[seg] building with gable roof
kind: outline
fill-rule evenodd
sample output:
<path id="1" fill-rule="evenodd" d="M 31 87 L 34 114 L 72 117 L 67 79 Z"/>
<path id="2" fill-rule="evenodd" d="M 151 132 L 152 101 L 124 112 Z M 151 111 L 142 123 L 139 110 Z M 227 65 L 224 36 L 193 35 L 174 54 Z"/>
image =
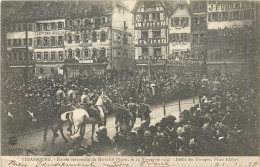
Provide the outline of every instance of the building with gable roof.
<path id="1" fill-rule="evenodd" d="M 29 1 L 24 3 L 20 9 L 12 14 L 8 18 L 6 22 L 6 31 L 7 51 L 9 67 L 13 67 L 17 72 L 21 71 L 20 68 L 30 68 L 30 75 L 53 75 L 58 73 L 63 74 L 67 80 L 87 72 L 103 73 L 107 69 L 115 67 L 126 66 L 131 67 L 134 63 L 132 40 L 133 36 L 132 15 L 120 0 L 116 1 L 55 1 L 33 2 Z M 28 47 L 29 52 L 27 54 L 26 43 L 26 30 L 28 30 Z M 28 62 L 26 60 L 28 54 Z"/>
<path id="2" fill-rule="evenodd" d="M 132 11 L 134 15 L 135 42 L 136 67 L 140 70 L 147 71 L 149 67 L 151 71 L 157 70 L 165 71 L 167 67 L 166 62 L 169 49 L 168 38 L 168 32 L 169 14 L 172 10 L 172 6 L 170 1 L 146 1 L 138 0 L 135 5 Z"/>

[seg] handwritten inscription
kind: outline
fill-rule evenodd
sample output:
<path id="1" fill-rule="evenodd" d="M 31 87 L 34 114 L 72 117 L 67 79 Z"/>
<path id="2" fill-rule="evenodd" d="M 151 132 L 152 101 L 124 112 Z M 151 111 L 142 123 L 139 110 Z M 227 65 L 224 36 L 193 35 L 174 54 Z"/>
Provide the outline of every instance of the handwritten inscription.
<path id="1" fill-rule="evenodd" d="M 81 162 L 73 163 L 66 162 L 56 163 L 50 163 L 42 161 L 38 161 L 36 165 L 36 167 L 80 167 L 78 166 L 83 167 L 96 167 L 94 163 L 95 162 L 87 163 L 79 163 Z"/>
<path id="2" fill-rule="evenodd" d="M 8 165 L 8 166 L 19 167 L 27 167 L 27 164 L 22 163 L 15 160 L 10 160 L 10 161 Z"/>
<path id="3" fill-rule="evenodd" d="M 107 164 L 108 163 L 104 163 L 105 166 L 110 167 L 128 167 L 128 164 L 124 163 L 121 161 L 119 162 L 114 162 Z"/>

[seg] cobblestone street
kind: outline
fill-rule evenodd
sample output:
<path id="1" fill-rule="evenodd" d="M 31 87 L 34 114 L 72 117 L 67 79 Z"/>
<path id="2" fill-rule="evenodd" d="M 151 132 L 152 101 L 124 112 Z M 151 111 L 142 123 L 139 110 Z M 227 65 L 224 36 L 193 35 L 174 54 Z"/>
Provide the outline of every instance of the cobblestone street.
<path id="1" fill-rule="evenodd" d="M 51 130 L 48 130 L 47 139 L 46 143 L 43 140 L 43 131 L 41 128 L 37 129 L 34 129 L 32 133 L 29 133 L 25 135 L 16 136 L 16 134 L 12 134 L 8 133 L 2 129 L 2 138 L 1 142 L 2 148 L 2 155 L 6 155 L 15 156 L 19 155 L 21 156 L 26 155 L 26 149 L 30 149 L 38 156 L 49 155 L 53 155 L 59 153 L 67 153 L 73 146 L 73 144 L 67 131 L 66 131 L 68 126 L 66 123 L 63 128 L 66 136 L 69 140 L 68 144 L 64 142 L 61 136 L 56 139 L 54 147 L 51 143 L 52 134 Z M 155 124 L 155 123 L 160 121 L 163 116 L 163 108 L 162 104 L 158 105 L 152 106 L 151 120 L 151 124 Z M 178 101 L 174 101 L 166 104 L 166 115 L 170 114 L 175 116 L 178 122 L 179 110 Z M 108 135 L 112 138 L 116 132 L 114 123 L 116 119 L 112 116 L 108 118 L 107 123 Z M 87 125 L 86 127 L 85 140 L 81 141 L 83 145 L 87 145 L 91 143 L 90 137 L 91 135 L 91 125 Z M 181 100 L 181 110 L 188 109 L 193 105 L 192 99 Z M 17 137 L 17 145 L 10 145 L 8 142 L 9 137 Z M 135 126 L 139 126 L 141 122 L 140 119 L 137 119 Z M 194 101 L 198 102 L 198 98 Z M 28 154 L 31 155 L 33 154 Z"/>

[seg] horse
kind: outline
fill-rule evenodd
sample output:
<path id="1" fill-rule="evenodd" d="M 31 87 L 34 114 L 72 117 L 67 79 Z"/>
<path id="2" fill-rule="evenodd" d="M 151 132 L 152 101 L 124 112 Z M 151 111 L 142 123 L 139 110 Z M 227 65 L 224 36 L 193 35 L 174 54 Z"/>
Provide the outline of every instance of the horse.
<path id="1" fill-rule="evenodd" d="M 63 105 L 65 104 L 62 104 L 58 106 L 56 105 L 54 108 L 54 115 L 52 115 L 52 119 L 53 121 L 51 122 L 52 126 L 55 126 L 53 133 L 52 144 L 56 143 L 55 142 L 55 140 L 58 136 L 57 132 L 60 131 L 60 133 L 62 137 L 65 142 L 68 142 L 68 140 L 65 136 L 63 132 L 63 126 L 64 122 L 61 118 L 61 115 L 67 111 L 73 110 L 77 109 L 76 106 L 69 104 Z M 71 129 L 68 128 L 68 129 L 72 135 Z"/>
<path id="2" fill-rule="evenodd" d="M 92 117 L 89 116 L 88 112 L 84 109 L 75 109 L 75 110 L 64 112 L 66 113 L 61 114 L 60 118 L 63 122 L 68 121 L 72 124 L 72 128 L 73 132 L 71 136 L 71 139 L 76 142 L 78 142 L 78 140 L 83 139 L 85 132 L 85 128 L 86 124 L 91 124 L 92 126 L 92 133 L 91 138 L 93 141 L 93 138 L 95 130 L 95 126 L 99 121 L 99 119 Z"/>

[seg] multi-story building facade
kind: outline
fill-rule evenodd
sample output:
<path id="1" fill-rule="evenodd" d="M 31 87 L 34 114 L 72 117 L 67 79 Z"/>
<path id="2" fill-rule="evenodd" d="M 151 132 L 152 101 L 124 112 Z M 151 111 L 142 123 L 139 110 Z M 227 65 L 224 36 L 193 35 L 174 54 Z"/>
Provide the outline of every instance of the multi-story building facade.
<path id="1" fill-rule="evenodd" d="M 247 71 L 250 60 L 253 54 L 254 36 L 256 30 L 253 25 L 255 21 L 255 2 L 251 1 L 207 1 L 207 23 L 208 27 L 207 40 L 207 70 L 210 72 L 217 70 L 223 73 L 230 71 L 236 72 L 240 72 Z"/>
<path id="2" fill-rule="evenodd" d="M 190 3 L 191 26 L 191 55 L 190 53 L 191 60 L 194 65 L 195 69 L 197 66 L 199 69 L 201 65 L 205 65 L 205 64 L 207 57 L 206 35 L 207 33 L 207 11 L 206 13 L 207 7 L 207 2 L 205 1 L 195 0 L 191 0 Z M 205 71 L 205 69 L 202 70 Z"/>
<path id="3" fill-rule="evenodd" d="M 133 10 L 132 11 L 134 14 L 135 43 L 135 48 L 136 64 L 139 70 L 148 70 L 149 67 L 151 71 L 160 69 L 161 70 L 166 70 L 166 62 L 169 48 L 168 47 L 168 35 L 169 11 L 170 13 L 169 7 L 169 3 L 165 1 L 137 1 Z"/>
<path id="4" fill-rule="evenodd" d="M 108 1 L 87 1 L 89 2 L 78 1 L 73 8 L 66 20 L 65 28 L 67 31 L 65 43 L 65 54 L 67 58 L 64 65 L 65 78 L 70 79 L 79 75 L 86 73 L 94 72 L 98 74 L 103 73 L 107 69 L 115 67 L 118 68 L 122 66 L 126 66 L 130 67 L 133 66 L 132 47 L 132 34 L 130 30 L 132 30 L 132 15 L 126 7 L 122 3 L 118 2 L 112 3 Z"/>
<path id="5" fill-rule="evenodd" d="M 11 71 L 22 72 L 21 67 L 25 70 L 29 70 L 29 76 L 40 75 L 45 75 L 47 74 L 52 75 L 59 72 L 64 62 L 64 37 L 65 33 L 64 26 L 65 19 L 64 18 L 67 14 L 68 9 L 72 7 L 71 3 L 61 1 L 57 2 L 45 1 L 47 2 L 28 2 L 24 3 L 22 7 L 14 13 L 11 14 L 8 18 L 6 24 L 7 31 L 6 35 L 8 56 L 8 64 Z"/>
<path id="6" fill-rule="evenodd" d="M 34 69 L 32 73 L 39 75 L 43 75 L 59 73 L 64 74 L 64 78 L 72 78 L 87 72 L 92 72 L 101 73 L 106 69 L 114 67 L 129 66 L 133 66 L 132 29 L 132 15 L 128 9 L 119 1 L 90 1 L 82 2 L 84 1 L 56 2 L 47 1 L 45 2 L 28 2 L 24 4 L 22 8 L 13 15 L 7 24 L 7 47 L 10 67 L 17 67 L 31 67 Z M 28 55 L 29 63 L 24 59 L 27 57 L 27 51 L 25 43 L 25 36 L 28 31 L 28 43 L 29 51 Z M 25 22 L 28 26 L 26 29 Z"/>
<path id="7" fill-rule="evenodd" d="M 179 67 L 181 65 L 187 61 L 188 61 L 190 57 L 191 43 L 190 37 L 191 31 L 191 21 L 189 5 L 185 2 L 179 2 L 172 13 L 170 14 L 169 25 L 169 49 L 168 66 L 168 70 L 169 72 L 173 71 L 172 72 L 176 71 Z"/>
<path id="8" fill-rule="evenodd" d="M 212 1 L 192 0 L 188 1 L 182 0 L 166 1 L 168 0 L 158 1 L 144 1 L 138 0 L 133 10 L 135 17 L 135 53 L 137 62 L 137 66 L 141 67 L 140 69 L 156 66 L 157 61 L 151 61 L 154 57 L 154 45 L 153 32 L 157 29 L 163 30 L 160 35 L 161 55 L 160 62 L 157 66 L 167 64 L 167 69 L 169 72 L 187 68 L 204 72 L 208 69 L 211 72 L 218 70 L 223 73 L 232 69 L 233 72 L 241 72 L 248 64 L 249 58 L 251 61 L 250 55 L 254 55 L 255 45 L 255 35 L 257 31 L 255 17 L 256 6 L 254 1 Z M 166 14 L 165 24 L 161 22 L 161 15 L 159 23 L 156 19 L 156 13 L 162 13 Z M 164 29 L 168 26 L 166 33 L 166 38 L 164 41 Z"/>

